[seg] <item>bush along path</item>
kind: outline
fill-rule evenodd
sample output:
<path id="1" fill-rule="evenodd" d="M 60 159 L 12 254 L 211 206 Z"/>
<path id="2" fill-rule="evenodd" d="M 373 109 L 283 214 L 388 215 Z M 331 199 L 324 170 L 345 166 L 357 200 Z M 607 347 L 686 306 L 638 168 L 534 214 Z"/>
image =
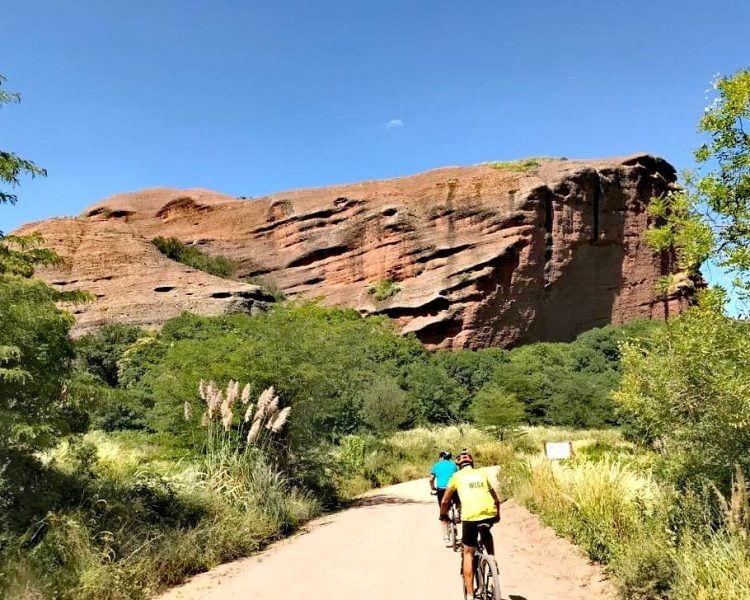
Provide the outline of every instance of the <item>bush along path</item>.
<path id="1" fill-rule="evenodd" d="M 346 599 L 354 597 L 373 600 L 385 598 L 432 598 L 438 600 L 454 600 L 462 597 L 458 554 L 442 546 L 435 499 L 430 496 L 427 480 L 421 479 L 380 489 L 362 496 L 353 508 L 312 522 L 304 533 L 279 543 L 262 554 L 230 563 L 198 576 L 161 596 L 159 600 L 225 600 L 251 598 L 259 600 L 283 598 L 291 600 L 317 598 Z M 582 600 L 615 598 L 615 593 L 599 567 L 585 559 L 575 547 L 558 536 L 524 508 L 509 502 L 504 505 L 502 522 L 494 528 L 504 598 L 515 600 Z"/>

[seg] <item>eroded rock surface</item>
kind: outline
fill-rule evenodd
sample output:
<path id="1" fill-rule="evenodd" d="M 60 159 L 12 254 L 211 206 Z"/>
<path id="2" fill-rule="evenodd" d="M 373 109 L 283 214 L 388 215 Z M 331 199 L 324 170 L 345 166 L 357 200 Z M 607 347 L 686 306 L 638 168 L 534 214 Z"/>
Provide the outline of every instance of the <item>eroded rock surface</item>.
<path id="1" fill-rule="evenodd" d="M 486 166 L 442 168 L 410 177 L 280 193 L 265 198 L 242 200 L 204 190 L 153 189 L 115 196 L 93 206 L 76 218 L 54 219 L 25 226 L 24 231 L 38 231 L 65 259 L 63 266 L 39 272 L 46 280 L 64 289 L 83 288 L 97 295 L 97 301 L 76 308 L 79 332 L 110 321 L 155 325 L 185 310 L 211 315 L 234 310 L 255 310 L 271 299 L 259 286 L 214 277 L 164 258 L 149 241 L 158 236 L 173 237 L 236 260 L 238 279 L 272 282 L 293 297 L 323 298 L 327 304 L 353 307 L 364 313 L 383 313 L 395 318 L 403 329 L 435 348 L 506 346 L 540 340 L 566 340 L 591 327 L 643 318 L 664 318 L 687 307 L 694 284 L 679 272 L 671 253 L 654 253 L 643 241 L 649 199 L 674 187 L 675 171 L 666 161 L 648 154 L 616 159 L 544 161 L 529 170 Z M 389 278 L 400 291 L 380 301 L 370 289 Z M 659 279 L 673 274 L 672 288 L 666 298 L 657 292 Z"/>

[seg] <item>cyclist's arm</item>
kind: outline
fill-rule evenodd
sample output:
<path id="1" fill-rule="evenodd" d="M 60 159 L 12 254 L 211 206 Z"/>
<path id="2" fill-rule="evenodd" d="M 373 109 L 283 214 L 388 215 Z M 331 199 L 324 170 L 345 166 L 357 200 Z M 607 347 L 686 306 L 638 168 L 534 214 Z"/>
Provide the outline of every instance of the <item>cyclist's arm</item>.
<path id="1" fill-rule="evenodd" d="M 451 498 L 454 493 L 454 489 L 449 485 L 446 490 L 440 505 L 440 514 L 441 518 L 447 518 L 448 513 L 450 505 Z"/>
<path id="2" fill-rule="evenodd" d="M 497 518 L 500 519 L 500 508 L 501 502 L 498 495 L 494 488 L 488 480 L 488 485 L 489 491 L 494 501 L 495 506 L 497 514 Z"/>
<path id="3" fill-rule="evenodd" d="M 436 478 L 434 473 L 431 473 L 429 480 L 429 482 L 431 490 L 436 490 L 435 482 Z"/>

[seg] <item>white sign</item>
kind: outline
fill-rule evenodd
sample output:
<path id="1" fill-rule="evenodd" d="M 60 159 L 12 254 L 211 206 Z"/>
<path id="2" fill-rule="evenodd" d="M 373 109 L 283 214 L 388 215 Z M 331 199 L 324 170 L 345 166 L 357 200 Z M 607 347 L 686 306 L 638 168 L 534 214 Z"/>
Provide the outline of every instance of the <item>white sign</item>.
<path id="1" fill-rule="evenodd" d="M 561 460 L 570 459 L 572 456 L 572 442 L 547 442 L 545 445 L 545 454 L 548 459 L 553 460 Z"/>

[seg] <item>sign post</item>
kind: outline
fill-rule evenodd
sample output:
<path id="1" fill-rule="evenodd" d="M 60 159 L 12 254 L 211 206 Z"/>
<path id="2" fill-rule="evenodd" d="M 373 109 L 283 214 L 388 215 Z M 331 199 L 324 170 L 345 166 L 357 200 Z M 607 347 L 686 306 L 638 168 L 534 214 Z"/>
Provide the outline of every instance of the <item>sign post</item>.
<path id="1" fill-rule="evenodd" d="M 544 448 L 546 457 L 550 460 L 564 460 L 572 458 L 573 452 L 572 442 L 546 442 Z"/>

